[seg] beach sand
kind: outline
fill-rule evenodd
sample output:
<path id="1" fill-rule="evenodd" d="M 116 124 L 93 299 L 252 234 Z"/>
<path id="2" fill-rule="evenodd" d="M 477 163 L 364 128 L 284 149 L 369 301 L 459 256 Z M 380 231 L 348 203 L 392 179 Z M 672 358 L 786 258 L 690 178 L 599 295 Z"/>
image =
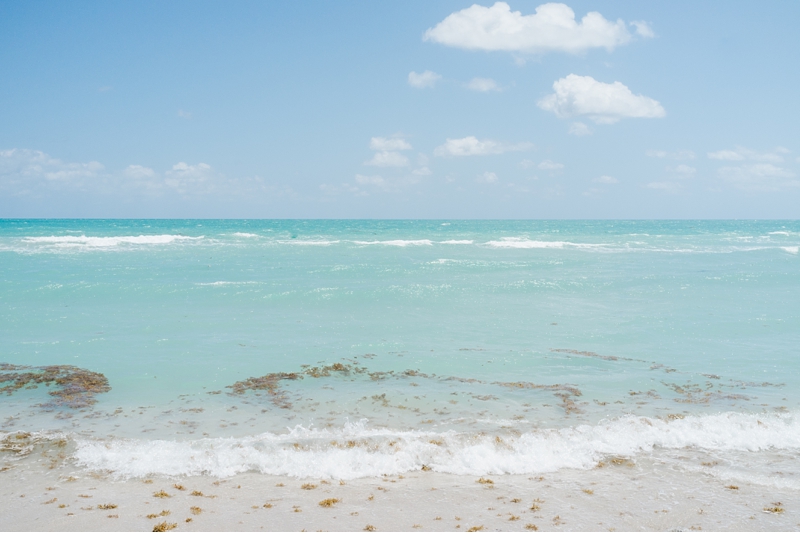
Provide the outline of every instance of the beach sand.
<path id="1" fill-rule="evenodd" d="M 613 459 L 592 470 L 565 470 L 537 476 L 511 475 L 464 476 L 421 471 L 385 477 L 348 480 L 302 480 L 249 472 L 221 480 L 209 477 L 165 478 L 116 480 L 103 474 L 80 471 L 67 462 L 45 470 L 41 461 L 24 462 L 0 474 L 0 524 L 6 531 L 151 531 L 158 525 L 178 531 L 466 531 L 471 530 L 494 531 L 784 531 L 800 529 L 800 496 L 795 490 L 740 483 L 734 486 L 701 470 L 693 473 L 644 457 L 637 460 Z M 698 466 L 706 466 L 714 461 L 697 457 Z"/>

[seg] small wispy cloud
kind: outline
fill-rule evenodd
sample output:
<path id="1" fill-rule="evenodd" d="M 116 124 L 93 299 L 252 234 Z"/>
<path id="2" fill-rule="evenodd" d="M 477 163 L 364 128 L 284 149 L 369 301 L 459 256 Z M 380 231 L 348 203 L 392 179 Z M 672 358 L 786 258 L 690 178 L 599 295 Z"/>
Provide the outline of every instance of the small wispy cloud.
<path id="1" fill-rule="evenodd" d="M 482 78 L 476 77 L 471 80 L 467 85 L 468 89 L 478 92 L 490 92 L 494 91 L 496 92 L 501 90 L 497 83 L 492 79 L 488 78 Z"/>
<path id="2" fill-rule="evenodd" d="M 611 176 L 607 175 L 603 175 L 592 179 L 592 182 L 602 184 L 607 184 L 609 185 L 614 184 L 618 184 L 619 180 Z"/>
<path id="3" fill-rule="evenodd" d="M 442 77 L 438 74 L 429 70 L 427 70 L 421 73 L 418 73 L 411 71 L 408 76 L 408 84 L 413 87 L 418 88 L 432 88 Z"/>
<path id="4" fill-rule="evenodd" d="M 563 169 L 564 165 L 560 163 L 554 162 L 551 160 L 544 160 L 537 165 L 538 169 L 552 171 L 558 171 Z"/>
<path id="5" fill-rule="evenodd" d="M 492 184 L 497 183 L 499 179 L 498 175 L 494 172 L 485 172 L 477 177 L 476 178 L 476 182 L 481 183 L 488 184 Z"/>
<path id="6" fill-rule="evenodd" d="M 584 123 L 580 122 L 573 122 L 570 126 L 568 133 L 575 136 L 583 136 L 590 135 L 594 132 Z"/>
<path id="7" fill-rule="evenodd" d="M 524 143 L 508 144 L 486 139 L 480 140 L 473 136 L 469 136 L 464 138 L 452 139 L 448 138 L 445 143 L 434 150 L 434 155 L 439 156 L 466 156 L 502 154 L 507 152 L 531 150 L 534 147 L 532 143 L 522 142 Z"/>

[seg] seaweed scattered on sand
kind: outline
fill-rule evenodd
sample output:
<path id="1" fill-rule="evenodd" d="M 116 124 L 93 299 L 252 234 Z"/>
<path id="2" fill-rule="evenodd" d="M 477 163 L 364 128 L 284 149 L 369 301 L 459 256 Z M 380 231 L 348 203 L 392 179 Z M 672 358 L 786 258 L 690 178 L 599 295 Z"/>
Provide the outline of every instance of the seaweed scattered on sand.
<path id="1" fill-rule="evenodd" d="M 165 532 L 177 528 L 177 523 L 168 523 L 165 521 L 154 526 L 152 532 Z"/>
<path id="2" fill-rule="evenodd" d="M 0 393 L 11 395 L 21 389 L 35 389 L 42 385 L 49 387 L 56 385 L 55 389 L 48 393 L 56 399 L 41 405 L 48 408 L 56 408 L 61 407 L 77 409 L 88 407 L 96 403 L 95 395 L 110 391 L 109 382 L 103 374 L 69 365 L 57 365 L 40 367 L 16 365 L 5 363 L 0 363 L 0 386 Z"/>

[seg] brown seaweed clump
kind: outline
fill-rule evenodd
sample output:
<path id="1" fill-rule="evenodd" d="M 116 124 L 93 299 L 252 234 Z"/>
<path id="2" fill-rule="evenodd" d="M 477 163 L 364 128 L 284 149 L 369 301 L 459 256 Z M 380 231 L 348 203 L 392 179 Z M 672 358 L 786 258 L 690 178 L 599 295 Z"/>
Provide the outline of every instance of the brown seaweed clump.
<path id="1" fill-rule="evenodd" d="M 56 399 L 43 405 L 47 407 L 63 407 L 77 409 L 88 407 L 96 403 L 95 395 L 110 391 L 109 382 L 103 374 L 68 365 L 58 365 L 39 367 L 16 365 L 5 363 L 0 363 L 0 392 L 10 395 L 21 389 L 36 389 L 40 385 L 57 387 L 48 393 Z"/>
<path id="2" fill-rule="evenodd" d="M 260 377 L 251 377 L 242 381 L 239 381 L 227 387 L 232 390 L 234 394 L 243 395 L 247 390 L 264 391 L 271 397 L 274 404 L 281 408 L 291 408 L 291 404 L 288 400 L 286 392 L 280 389 L 280 380 L 294 380 L 303 379 L 302 375 L 295 373 L 282 373 L 273 373 Z"/>

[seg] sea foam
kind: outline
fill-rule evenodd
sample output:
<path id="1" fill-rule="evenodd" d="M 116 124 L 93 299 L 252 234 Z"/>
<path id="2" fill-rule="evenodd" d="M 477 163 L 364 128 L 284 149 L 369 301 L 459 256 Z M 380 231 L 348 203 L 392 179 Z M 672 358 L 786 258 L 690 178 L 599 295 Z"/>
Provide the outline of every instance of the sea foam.
<path id="1" fill-rule="evenodd" d="M 404 247 L 409 246 L 429 246 L 434 243 L 429 239 L 411 240 L 397 240 L 355 241 L 352 242 L 359 245 L 383 245 Z"/>
<path id="2" fill-rule="evenodd" d="M 560 249 L 565 247 L 584 248 L 593 248 L 602 247 L 602 244 L 589 244 L 575 243 L 564 241 L 551 241 L 531 240 L 526 238 L 512 237 L 504 237 L 499 240 L 486 241 L 485 245 L 497 248 L 535 249 L 540 249 L 555 248 Z"/>
<path id="3" fill-rule="evenodd" d="M 176 241 L 187 240 L 199 240 L 204 238 L 204 236 L 193 237 L 180 235 L 154 235 L 120 236 L 96 237 L 81 235 L 83 236 L 57 236 L 29 237 L 23 238 L 22 242 L 29 243 L 51 245 L 59 247 L 113 247 L 121 245 L 153 245 L 168 244 Z"/>
<path id="4" fill-rule="evenodd" d="M 599 423 L 566 428 L 534 429 L 519 435 L 499 436 L 451 431 L 440 433 L 370 428 L 365 421 L 348 424 L 337 430 L 296 427 L 282 434 L 266 433 L 248 437 L 204 439 L 191 441 L 143 440 L 78 440 L 74 456 L 78 464 L 92 470 L 108 470 L 120 477 L 143 477 L 149 475 L 184 476 L 206 474 L 224 478 L 247 471 L 304 478 L 327 477 L 345 479 L 402 473 L 421 469 L 424 465 L 438 472 L 463 475 L 498 474 L 532 474 L 550 472 L 565 468 L 590 469 L 606 457 L 631 457 L 659 450 L 701 449 L 710 452 L 749 452 L 800 449 L 800 424 L 794 414 L 747 414 L 730 412 L 671 420 L 627 416 Z"/>

